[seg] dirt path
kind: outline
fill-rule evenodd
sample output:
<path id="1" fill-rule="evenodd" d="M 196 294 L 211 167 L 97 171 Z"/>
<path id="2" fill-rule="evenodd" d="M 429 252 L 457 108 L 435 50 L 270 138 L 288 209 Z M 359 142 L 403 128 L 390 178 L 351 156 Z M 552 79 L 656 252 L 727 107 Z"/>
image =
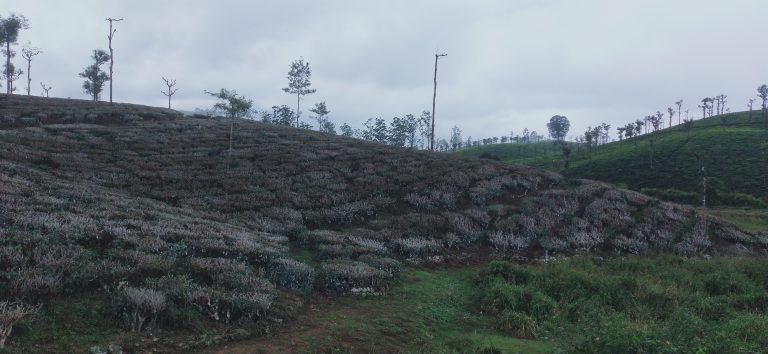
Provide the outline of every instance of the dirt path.
<path id="1" fill-rule="evenodd" d="M 388 298 L 361 299 L 357 298 L 342 298 L 333 300 L 327 299 L 313 300 L 294 321 L 274 333 L 258 338 L 227 344 L 221 347 L 202 351 L 202 353 L 216 354 L 235 353 L 308 353 L 340 351 L 345 352 L 382 352 L 393 353 L 402 352 L 408 349 L 413 331 L 408 329 L 409 323 L 403 314 L 409 310 L 401 307 L 393 309 Z"/>

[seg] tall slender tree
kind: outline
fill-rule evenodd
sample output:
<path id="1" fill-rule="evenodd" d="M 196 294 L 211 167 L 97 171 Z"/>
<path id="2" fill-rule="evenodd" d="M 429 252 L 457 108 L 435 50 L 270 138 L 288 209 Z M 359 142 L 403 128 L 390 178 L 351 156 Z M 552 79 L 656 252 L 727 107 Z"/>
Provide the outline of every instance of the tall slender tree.
<path id="1" fill-rule="evenodd" d="M 123 21 L 123 18 L 118 19 L 108 18 L 104 20 L 109 22 L 109 33 L 108 37 L 109 45 L 109 52 L 110 50 L 109 57 L 110 62 L 109 69 L 109 102 L 112 103 L 113 101 L 113 79 L 114 57 L 114 51 L 112 46 L 112 42 L 115 32 L 116 34 L 116 29 L 113 29 L 113 22 Z"/>
<path id="2" fill-rule="evenodd" d="M 298 59 L 291 63 L 287 78 L 289 82 L 288 87 L 281 89 L 285 92 L 291 94 L 295 94 L 297 97 L 296 126 L 299 127 L 300 107 L 301 96 L 315 93 L 317 89 L 310 89 L 311 83 L 311 74 L 310 63 L 304 61 L 303 56 Z"/>
<path id="3" fill-rule="evenodd" d="M 101 65 L 110 60 L 110 56 L 104 50 L 98 49 L 93 51 L 92 58 L 95 62 L 93 64 L 85 68 L 84 71 L 79 74 L 79 76 L 86 79 L 84 82 L 82 87 L 85 93 L 91 95 L 94 101 L 98 101 L 103 90 L 103 85 L 109 80 L 109 76 L 101 69 Z"/>
<path id="4" fill-rule="evenodd" d="M 675 111 L 672 107 L 668 107 L 667 112 L 668 110 L 669 116 L 669 127 L 672 127 L 672 123 L 673 117 L 675 113 Z"/>
<path id="5" fill-rule="evenodd" d="M 242 96 L 239 96 L 235 90 L 222 89 L 218 92 L 203 91 L 207 94 L 220 100 L 212 107 L 216 111 L 223 112 L 226 116 L 230 118 L 229 149 L 227 166 L 230 166 L 233 144 L 234 122 L 236 118 L 241 118 L 249 114 L 253 105 L 252 99 L 251 101 Z"/>
<path id="6" fill-rule="evenodd" d="M 674 103 L 677 105 L 678 109 L 677 108 L 678 118 L 678 125 L 681 124 L 681 113 L 683 101 L 682 99 L 679 100 Z"/>
<path id="7" fill-rule="evenodd" d="M 31 62 L 33 57 L 42 53 L 42 49 L 31 47 L 26 47 L 22 49 L 22 57 L 26 60 L 28 64 L 27 73 L 27 79 L 28 83 L 27 90 L 27 95 L 30 96 L 31 94 Z"/>
<path id="8" fill-rule="evenodd" d="M 5 47 L 3 51 L 6 57 L 4 76 L 6 80 L 6 84 L 7 94 L 12 94 L 14 90 L 13 85 L 13 81 L 21 75 L 17 76 L 10 59 L 16 54 L 11 49 L 11 45 L 17 44 L 19 32 L 23 29 L 29 29 L 28 21 L 25 16 L 14 13 L 11 13 L 8 17 L 4 18 L 0 17 L 0 41 Z"/>

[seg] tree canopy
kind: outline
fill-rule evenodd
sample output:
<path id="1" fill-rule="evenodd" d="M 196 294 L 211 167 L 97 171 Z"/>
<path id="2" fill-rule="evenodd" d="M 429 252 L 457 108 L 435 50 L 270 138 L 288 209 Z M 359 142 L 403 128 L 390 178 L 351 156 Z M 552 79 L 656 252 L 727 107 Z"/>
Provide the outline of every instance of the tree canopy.
<path id="1" fill-rule="evenodd" d="M 94 60 L 94 63 L 84 69 L 84 71 L 79 74 L 79 76 L 86 79 L 83 83 L 82 87 L 86 93 L 93 97 L 94 102 L 98 100 L 103 89 L 104 84 L 109 80 L 109 76 L 101 69 L 101 65 L 110 60 L 110 56 L 104 50 L 98 49 L 93 51 L 91 58 Z"/>
<path id="2" fill-rule="evenodd" d="M 245 117 L 250 111 L 253 105 L 252 99 L 251 101 L 242 96 L 239 96 L 235 90 L 228 90 L 223 88 L 218 92 L 205 91 L 206 94 L 218 98 L 220 101 L 213 106 L 214 110 L 223 113 L 228 117 L 233 118 L 238 118 Z"/>
<path id="3" fill-rule="evenodd" d="M 570 123 L 567 117 L 559 115 L 552 116 L 547 126 L 548 130 L 551 137 L 556 140 L 563 140 L 567 134 L 570 127 Z"/>

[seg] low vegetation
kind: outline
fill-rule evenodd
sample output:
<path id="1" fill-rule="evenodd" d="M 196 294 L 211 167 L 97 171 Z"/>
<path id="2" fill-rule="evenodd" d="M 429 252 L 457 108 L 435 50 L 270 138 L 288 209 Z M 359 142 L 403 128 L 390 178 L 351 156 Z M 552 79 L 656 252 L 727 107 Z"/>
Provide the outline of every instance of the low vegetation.
<path id="1" fill-rule="evenodd" d="M 582 353 L 616 353 L 639 352 L 670 353 L 757 353 L 768 347 L 768 342 L 762 333 L 768 329 L 768 281 L 763 270 L 768 266 L 768 261 L 762 258 L 740 258 L 690 259 L 674 256 L 647 258 L 618 258 L 606 260 L 581 257 L 554 261 L 539 265 L 517 265 L 502 261 L 493 261 L 485 268 L 477 281 L 479 289 L 475 298 L 477 309 L 494 317 L 497 328 L 515 337 L 533 339 L 552 338 L 564 352 Z"/>
<path id="2" fill-rule="evenodd" d="M 569 177 L 592 179 L 622 185 L 638 191 L 643 188 L 648 188 L 652 191 L 667 191 L 655 194 L 660 197 L 670 197 L 670 201 L 699 205 L 701 190 L 702 176 L 707 177 L 708 205 L 765 207 L 768 190 L 765 179 L 768 174 L 768 123 L 760 111 L 723 114 L 643 135 L 590 148 L 571 144 L 570 169 L 565 170 L 562 152 L 550 142 L 534 144 L 501 144 L 482 146 L 461 151 L 457 154 L 478 157 L 482 155 L 505 161 L 533 166 L 564 173 Z"/>
<path id="3" fill-rule="evenodd" d="M 48 311 L 46 306 L 80 298 L 97 298 L 70 322 L 110 323 L 126 332 L 191 331 L 204 327 L 223 329 L 257 323 L 264 332 L 291 317 L 314 292 L 332 295 L 386 295 L 405 265 L 422 266 L 485 258 L 488 253 L 522 259 L 579 254 L 612 255 L 674 253 L 682 255 L 764 254 L 767 240 L 722 219 L 600 183 L 564 179 L 558 175 L 520 166 L 397 148 L 293 128 L 237 119 L 183 118 L 169 110 L 76 101 L 0 96 L 3 112 L 0 137 L 0 300 L 36 306 L 42 303 L 41 317 L 50 318 L 60 312 L 61 304 Z M 74 350 L 88 344 L 104 344 L 100 337 L 69 347 L 50 347 L 51 352 Z M 42 338 L 27 330 L 27 338 Z M 231 131 L 233 149 L 228 158 Z"/>

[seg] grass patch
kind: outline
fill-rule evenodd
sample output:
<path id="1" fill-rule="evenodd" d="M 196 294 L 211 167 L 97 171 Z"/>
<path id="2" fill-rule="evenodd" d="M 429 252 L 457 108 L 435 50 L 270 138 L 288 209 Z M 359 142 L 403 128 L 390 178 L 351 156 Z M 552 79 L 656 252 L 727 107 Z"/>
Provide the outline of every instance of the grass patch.
<path id="1" fill-rule="evenodd" d="M 730 353 L 760 352 L 768 346 L 768 338 L 755 334 L 768 326 L 768 278 L 763 270 L 768 266 L 768 260 L 760 258 L 742 258 L 720 257 L 712 259 L 688 259 L 671 255 L 649 258 L 620 258 L 603 261 L 581 258 L 555 261 L 537 266 L 515 265 L 505 262 L 492 262 L 483 272 L 478 283 L 480 289 L 475 305 L 494 317 L 498 328 L 508 330 L 512 335 L 539 338 L 552 337 L 561 351 L 577 353 L 591 352 L 600 353 L 656 352 L 663 353 L 695 352 Z"/>
<path id="2" fill-rule="evenodd" d="M 708 212 L 727 220 L 735 224 L 746 231 L 758 233 L 768 234 L 768 211 L 762 210 L 729 209 L 715 209 L 713 210 L 708 210 Z"/>

